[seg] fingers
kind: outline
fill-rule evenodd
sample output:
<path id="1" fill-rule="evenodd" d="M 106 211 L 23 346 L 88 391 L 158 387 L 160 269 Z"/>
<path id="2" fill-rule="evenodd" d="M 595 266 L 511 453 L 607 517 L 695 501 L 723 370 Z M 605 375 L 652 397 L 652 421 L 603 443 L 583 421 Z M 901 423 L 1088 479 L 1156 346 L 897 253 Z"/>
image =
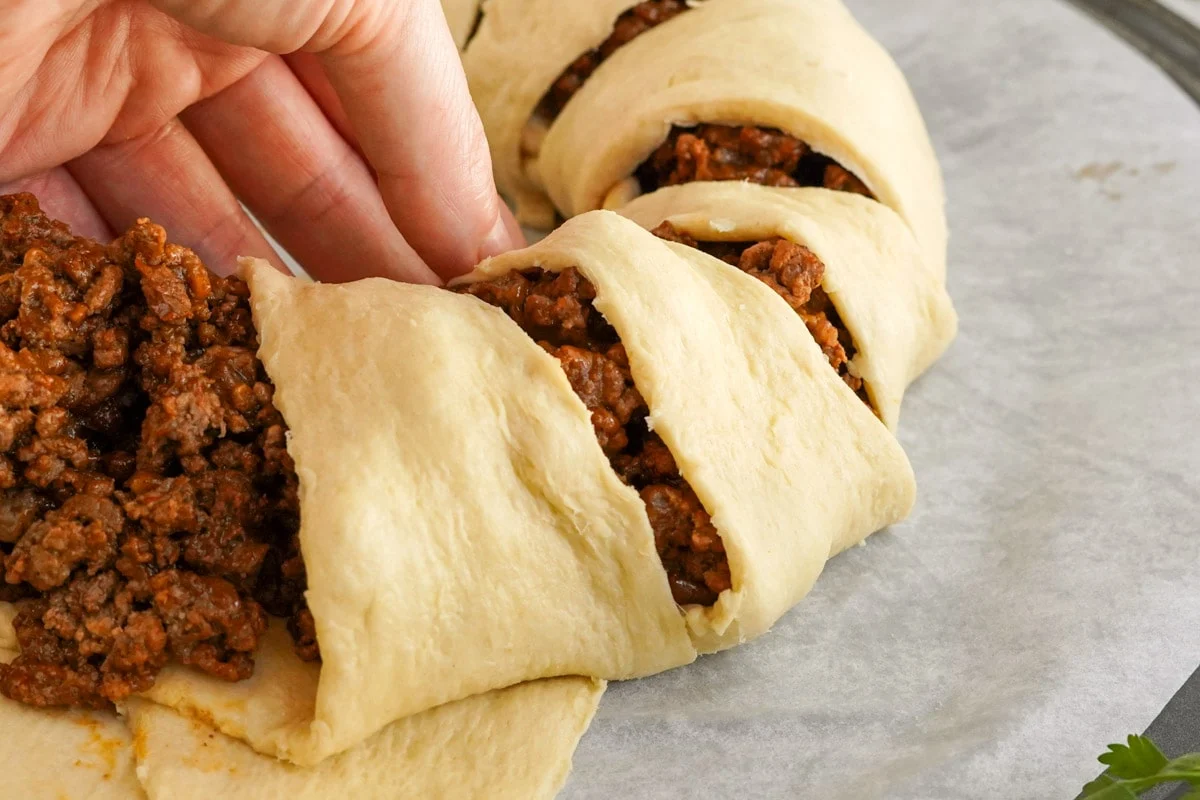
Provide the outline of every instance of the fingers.
<path id="1" fill-rule="evenodd" d="M 283 53 L 303 49 L 316 55 L 337 94 L 363 153 L 376 174 L 385 205 L 400 233 L 433 270 L 445 278 L 465 271 L 481 258 L 519 245 L 524 241 L 507 216 L 492 179 L 490 158 L 480 120 L 471 102 L 461 64 L 438 0 L 326 0 L 320 3 L 297 3 L 290 0 L 204 0 L 151 0 L 155 5 L 200 31 L 232 43 Z"/>
<path id="2" fill-rule="evenodd" d="M 472 103 L 456 49 L 437 0 L 412 0 L 396 3 L 355 3 L 343 26 L 321 31 L 329 45 L 315 37 L 310 46 L 320 49 L 319 58 L 344 107 L 362 149 L 377 174 L 381 193 L 392 217 L 405 238 L 439 274 L 447 277 L 466 271 L 480 259 L 522 244 L 523 239 L 507 217 L 493 182 L 490 157 L 480 119 Z"/>
<path id="3" fill-rule="evenodd" d="M 437 277 L 405 241 L 390 219 L 369 170 L 337 131 L 282 60 L 274 56 L 237 84 L 186 111 L 181 117 L 232 187 L 279 242 L 311 275 L 322 280 L 342 281 L 371 276 L 385 276 L 410 282 L 437 283 Z"/>
<path id="4" fill-rule="evenodd" d="M 75 234 L 104 242 L 110 241 L 113 237 L 113 232 L 87 195 L 65 168 L 57 167 L 38 174 L 0 185 L 0 194 L 9 194 L 21 192 L 30 192 L 36 196 L 43 211 L 50 217 L 67 223 Z"/>
<path id="5" fill-rule="evenodd" d="M 318 60 L 310 53 L 294 53 L 283 57 L 285 62 L 323 112 L 335 129 L 349 145 L 361 154 L 361 149 L 353 132 L 343 106 Z"/>
<path id="6" fill-rule="evenodd" d="M 281 260 L 243 209 L 199 145 L 178 121 L 173 120 L 154 134 L 97 148 L 71 162 L 67 168 L 113 230 L 122 230 L 142 215 L 165 227 L 171 240 L 194 250 L 212 271 L 228 275 L 236 269 L 238 255 L 261 257 L 283 269 Z"/>

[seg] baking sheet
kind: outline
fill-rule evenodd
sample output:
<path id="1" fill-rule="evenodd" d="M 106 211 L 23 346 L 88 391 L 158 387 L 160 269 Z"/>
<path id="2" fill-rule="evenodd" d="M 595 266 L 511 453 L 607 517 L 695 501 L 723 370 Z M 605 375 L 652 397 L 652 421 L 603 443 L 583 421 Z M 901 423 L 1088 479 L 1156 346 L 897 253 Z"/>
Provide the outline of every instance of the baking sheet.
<path id="1" fill-rule="evenodd" d="M 1158 0 L 1165 6 L 1166 6 L 1195 24 L 1200 24 L 1200 0 Z"/>
<path id="2" fill-rule="evenodd" d="M 849 0 L 854 11 L 901 61 L 922 103 L 947 175 L 952 233 L 950 284 L 962 318 L 962 335 L 946 359 L 912 390 L 901 435 L 919 476 L 922 498 L 912 519 L 833 561 L 810 598 L 759 642 L 653 679 L 612 686 L 578 752 L 565 799 L 747 797 L 760 798 L 1069 798 L 1098 771 L 1094 758 L 1109 743 L 1144 728 L 1200 662 L 1200 479 L 1200 111 L 1148 62 L 1073 8 L 1050 0 Z"/>

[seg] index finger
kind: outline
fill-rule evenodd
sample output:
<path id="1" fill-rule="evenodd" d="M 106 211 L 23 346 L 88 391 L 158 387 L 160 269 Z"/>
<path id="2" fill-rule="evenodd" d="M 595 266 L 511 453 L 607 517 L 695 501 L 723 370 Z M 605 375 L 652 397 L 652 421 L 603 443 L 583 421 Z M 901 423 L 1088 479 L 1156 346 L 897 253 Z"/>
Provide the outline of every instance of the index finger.
<path id="1" fill-rule="evenodd" d="M 369 163 L 377 172 L 380 189 L 393 220 L 407 240 L 438 273 L 448 277 L 467 270 L 479 260 L 523 244 L 521 232 L 496 192 L 485 134 L 470 95 L 454 41 L 436 0 L 413 0 L 407 3 L 381 4 L 381 12 L 370 22 L 355 27 L 318 55 L 346 111 Z"/>

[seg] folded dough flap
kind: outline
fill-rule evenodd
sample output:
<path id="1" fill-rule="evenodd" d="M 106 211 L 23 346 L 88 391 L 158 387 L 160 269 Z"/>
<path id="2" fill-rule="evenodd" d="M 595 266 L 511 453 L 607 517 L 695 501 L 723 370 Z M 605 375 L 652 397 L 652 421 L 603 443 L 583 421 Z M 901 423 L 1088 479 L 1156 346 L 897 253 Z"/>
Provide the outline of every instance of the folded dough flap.
<path id="1" fill-rule="evenodd" d="M 763 283 L 693 248 L 665 243 L 615 213 L 600 211 L 575 217 L 534 247 L 489 259 L 464 280 L 477 281 L 532 267 L 555 272 L 575 266 L 595 287 L 595 304 L 623 342 L 634 381 L 649 406 L 651 427 L 671 450 L 680 471 L 704 505 L 723 541 L 733 582 L 713 607 L 688 606 L 687 616 L 693 640 L 702 652 L 721 649 L 761 634 L 807 593 L 831 554 L 908 514 L 916 490 L 909 462 L 891 434 L 829 366 L 801 319 Z"/>
<path id="2" fill-rule="evenodd" d="M 250 284 L 261 359 L 275 386 L 275 401 L 290 427 L 289 445 L 300 484 L 301 544 L 308 576 L 307 596 L 321 649 L 322 663 L 264 672 L 265 651 L 251 679 L 231 686 L 180 668 L 168 667 L 149 696 L 158 702 L 199 713 L 260 751 L 308 766 L 352 746 L 394 721 L 455 700 L 530 680 L 568 675 L 629 679 L 693 661 L 696 654 L 656 561 L 652 534 L 638 494 L 618 480 L 596 442 L 589 417 L 555 361 L 498 310 L 444 290 L 375 280 L 340 286 L 307 283 L 281 275 L 263 262 L 248 262 L 243 269 Z"/>
<path id="3" fill-rule="evenodd" d="M 0 763 L 5 767 L 0 782 L 0 797 L 64 800 L 135 800 L 144 796 L 136 777 L 131 735 L 115 713 L 74 709 L 50 709 L 36 708 L 0 696 Z M 16 611 L 10 603 L 0 602 L 0 663 L 8 663 L 17 656 L 16 640 L 11 623 Z"/>
<path id="4" fill-rule="evenodd" d="M 944 274 L 947 238 L 942 177 L 922 117 L 902 73 L 885 50 L 867 34 L 838 0 L 708 0 L 631 40 L 606 59 L 585 82 L 549 129 L 528 172 L 566 217 L 603 206 L 607 197 L 643 163 L 667 137 L 672 125 L 706 123 L 777 128 L 803 141 L 857 175 L 880 201 L 897 211 L 913 229 L 938 274 Z M 594 29 L 611 22 L 611 7 L 582 4 L 570 14 L 553 14 L 554 24 L 528 24 L 521 35 L 513 34 L 505 44 L 526 62 L 559 48 L 550 42 L 563 30 L 585 27 L 575 16 L 586 16 Z M 513 92 L 512 79 L 493 77 L 497 95 Z M 538 5 L 520 0 L 497 0 L 498 7 Z M 498 61 L 467 67 L 501 71 Z M 503 136 L 516 121 L 503 116 L 500 126 Z M 521 73 L 511 59 L 502 71 Z M 481 104 L 489 104 L 493 95 L 484 89 Z M 563 69 L 586 47 L 557 65 Z M 605 31 L 587 47 L 593 47 L 609 34 Z"/>
<path id="5" fill-rule="evenodd" d="M 255 676 L 245 684 L 230 684 L 199 676 L 200 685 L 184 686 L 190 675 L 174 668 L 164 675 L 153 696 L 172 705 L 180 688 L 189 695 L 181 713 L 145 699 L 129 700 L 125 712 L 137 742 L 138 772 L 150 800 L 205 800 L 214 796 L 253 797 L 259 800 L 322 800 L 338 795 L 363 800 L 391 800 L 395 798 L 552 798 L 566 779 L 575 747 L 594 714 L 604 688 L 601 681 L 574 677 L 540 680 L 463 699 L 394 722 L 364 740 L 312 767 L 300 767 L 261 753 L 238 738 L 218 733 L 210 726 L 257 735 L 274 725 L 285 727 L 312 713 L 318 689 L 317 670 L 295 658 L 286 632 L 278 624 L 269 632 L 260 651 Z"/>
<path id="6" fill-rule="evenodd" d="M 854 373 L 863 378 L 871 403 L 893 431 L 898 423 L 904 390 L 944 352 L 957 331 L 957 317 L 944 286 L 901 219 L 888 208 L 858 195 L 815 188 L 776 188 L 736 182 L 700 182 L 665 188 L 634 200 L 619 212 L 649 229 L 664 221 L 701 242 L 748 242 L 780 237 L 810 248 L 826 267 L 822 284 L 859 351 L 852 361 Z"/>

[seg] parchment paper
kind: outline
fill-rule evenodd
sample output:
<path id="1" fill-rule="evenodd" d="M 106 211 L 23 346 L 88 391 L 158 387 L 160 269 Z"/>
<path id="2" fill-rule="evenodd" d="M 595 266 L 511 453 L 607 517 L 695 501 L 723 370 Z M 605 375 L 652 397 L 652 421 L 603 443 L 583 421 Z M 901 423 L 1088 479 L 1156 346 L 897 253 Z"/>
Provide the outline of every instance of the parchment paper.
<path id="1" fill-rule="evenodd" d="M 947 172 L 952 233 L 950 282 L 962 319 L 962 335 L 950 354 L 908 397 L 901 436 L 918 473 L 923 499 L 911 520 L 833 561 L 810 598 L 761 641 L 654 679 L 612 686 L 575 759 L 575 772 L 563 796 L 571 800 L 626 798 L 1071 798 L 1098 770 L 1095 758 L 1107 743 L 1144 728 L 1200 661 L 1200 273 L 1200 111 L 1147 61 L 1077 11 L 1054 0 L 849 0 L 859 17 L 897 56 L 919 96 Z"/>

